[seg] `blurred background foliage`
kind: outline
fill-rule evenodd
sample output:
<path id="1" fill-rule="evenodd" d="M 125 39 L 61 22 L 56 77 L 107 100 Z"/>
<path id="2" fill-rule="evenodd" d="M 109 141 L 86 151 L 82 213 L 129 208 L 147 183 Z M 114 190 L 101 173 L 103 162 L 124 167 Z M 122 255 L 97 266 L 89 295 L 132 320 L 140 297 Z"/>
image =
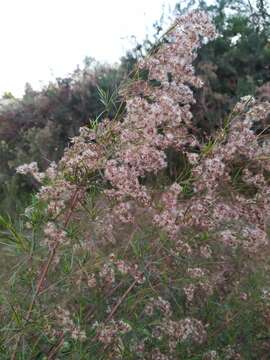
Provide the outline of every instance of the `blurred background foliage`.
<path id="1" fill-rule="evenodd" d="M 153 25 L 155 33 L 151 41 L 147 36 L 144 42 L 138 44 L 123 57 L 119 65 L 115 66 L 101 64 L 90 58 L 85 59 L 83 68 L 78 68 L 66 78 L 58 78 L 39 91 L 34 91 L 30 84 L 26 84 L 22 99 L 17 99 L 10 93 L 5 93 L 0 101 L 0 213 L 18 214 L 30 199 L 32 192 L 39 186 L 31 179 L 15 174 L 15 167 L 36 160 L 41 170 L 45 169 L 51 161 L 57 161 L 61 156 L 71 137 L 77 134 L 79 127 L 93 120 L 114 117 L 121 102 L 118 92 L 122 82 L 132 75 L 132 70 L 139 59 L 153 49 L 155 42 L 163 32 L 163 17 Z M 206 10 L 214 20 L 219 33 L 215 40 L 201 48 L 196 63 L 196 70 L 206 85 L 196 93 L 197 103 L 193 106 L 194 122 L 194 131 L 207 141 L 221 125 L 237 100 L 241 97 L 251 93 L 263 100 L 270 99 L 270 17 L 266 2 L 259 0 L 253 4 L 246 0 L 218 0 L 209 6 L 206 1 L 192 0 L 184 4 L 176 3 L 176 13 L 184 13 L 190 9 L 197 8 Z"/>

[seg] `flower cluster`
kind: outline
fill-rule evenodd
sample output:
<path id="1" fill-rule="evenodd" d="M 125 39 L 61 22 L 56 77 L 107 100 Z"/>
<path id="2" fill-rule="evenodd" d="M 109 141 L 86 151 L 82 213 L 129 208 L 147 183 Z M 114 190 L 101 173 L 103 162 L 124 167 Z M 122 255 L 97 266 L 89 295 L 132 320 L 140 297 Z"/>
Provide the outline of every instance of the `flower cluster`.
<path id="1" fill-rule="evenodd" d="M 104 344 L 110 344 L 118 340 L 118 337 L 131 331 L 131 326 L 127 323 L 121 320 L 111 320 L 108 324 L 104 324 L 104 323 L 99 324 L 97 328 L 98 340 Z"/>
<path id="2" fill-rule="evenodd" d="M 65 231 L 57 228 L 55 224 L 56 223 L 49 222 L 44 229 L 45 238 L 44 239 L 44 245 L 47 245 L 49 249 L 51 249 L 55 247 L 57 245 L 65 244 L 69 242 L 69 240 L 67 236 Z"/>
<path id="3" fill-rule="evenodd" d="M 116 159 L 110 159 L 106 165 L 105 176 L 111 183 L 114 189 L 108 193 L 122 202 L 129 198 L 137 201 L 144 206 L 150 206 L 151 197 L 145 186 L 140 183 L 140 179 L 148 174 L 156 174 L 167 166 L 165 150 L 169 148 L 183 149 L 188 145 L 193 146 L 197 144 L 196 139 L 190 136 L 188 130 L 192 116 L 189 105 L 195 101 L 191 90 L 189 86 L 198 87 L 202 85 L 201 81 L 195 76 L 192 64 L 196 56 L 195 50 L 200 46 L 202 37 L 214 38 L 215 34 L 214 29 L 206 15 L 199 12 L 194 12 L 178 19 L 167 36 L 166 41 L 153 55 L 145 59 L 139 64 L 140 68 L 147 69 L 149 73 L 147 80 L 139 80 L 132 83 L 124 92 L 127 105 L 127 113 L 121 125 L 119 146 Z M 150 80 L 154 80 L 160 84 L 156 86 L 151 85 Z M 127 212 L 127 207 L 121 203 L 121 208 Z M 131 220 L 126 214 L 123 221 Z M 204 25 L 200 25 L 202 20 Z"/>
<path id="4" fill-rule="evenodd" d="M 205 328 L 202 323 L 198 320 L 193 318 L 187 318 L 178 321 L 168 320 L 164 320 L 162 324 L 154 331 L 153 336 L 160 339 L 164 336 L 168 336 L 171 341 L 174 340 L 175 347 L 178 342 L 192 341 L 192 342 L 201 344 L 205 341 L 207 336 Z"/>
<path id="5" fill-rule="evenodd" d="M 16 171 L 17 173 L 25 175 L 28 174 L 32 175 L 37 181 L 41 182 L 45 178 L 45 174 L 40 172 L 39 171 L 38 167 L 37 162 L 31 162 L 33 163 L 25 164 L 21 165 L 17 167 Z"/>
<path id="6" fill-rule="evenodd" d="M 152 316 L 155 309 L 159 310 L 164 316 L 169 317 L 172 315 L 172 312 L 170 303 L 166 300 L 164 300 L 160 295 L 157 299 L 151 298 L 147 304 L 144 310 L 145 314 L 148 316 Z"/>
<path id="7" fill-rule="evenodd" d="M 99 274 L 100 277 L 105 283 L 113 285 L 115 282 L 115 269 L 123 275 L 129 275 L 135 280 L 137 284 L 143 284 L 145 280 L 144 273 L 139 270 L 139 266 L 136 264 L 131 264 L 128 262 L 122 260 L 116 259 L 115 255 L 114 254 L 110 254 L 108 262 L 104 264 Z"/>
<path id="8" fill-rule="evenodd" d="M 80 341 L 84 341 L 86 340 L 86 336 L 85 331 L 81 330 L 79 326 L 75 324 L 71 317 L 70 311 L 62 308 L 58 307 L 54 315 L 56 319 L 56 322 L 60 328 L 60 331 L 64 333 L 65 334 L 69 334 L 72 339 L 75 340 Z"/>

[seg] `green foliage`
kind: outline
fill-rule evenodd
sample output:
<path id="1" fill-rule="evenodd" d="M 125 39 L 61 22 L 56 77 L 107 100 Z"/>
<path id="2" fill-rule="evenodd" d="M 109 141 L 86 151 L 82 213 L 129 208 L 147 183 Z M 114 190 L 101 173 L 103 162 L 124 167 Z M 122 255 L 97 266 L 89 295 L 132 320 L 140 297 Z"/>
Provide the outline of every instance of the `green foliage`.
<path id="1" fill-rule="evenodd" d="M 215 350 L 220 355 L 220 359 L 227 359 L 230 353 L 235 351 L 248 360 L 267 359 L 269 330 L 266 319 L 269 309 L 269 294 L 265 298 L 262 291 L 269 288 L 270 282 L 269 273 L 265 270 L 269 265 L 269 256 L 262 260 L 248 258 L 240 254 L 225 254 L 223 259 L 218 258 L 220 251 L 215 244 L 216 240 L 207 233 L 200 233 L 194 240 L 198 246 L 212 243 L 215 256 L 209 259 L 192 258 L 174 251 L 175 244 L 163 234 L 148 226 L 138 229 L 131 234 L 127 234 L 129 241 L 111 245 L 109 250 L 99 245 L 98 253 L 89 253 L 85 248 L 80 233 L 84 220 L 80 220 L 80 225 L 75 221 L 69 225 L 68 230 L 71 243 L 62 249 L 60 263 L 53 265 L 57 271 L 51 271 L 47 278 L 42 292 L 32 314 L 31 322 L 25 319 L 30 300 L 35 296 L 33 285 L 39 275 L 45 254 L 40 242 L 42 235 L 41 229 L 46 220 L 40 203 L 35 200 L 27 211 L 27 223 L 32 223 L 32 228 L 26 232 L 19 224 L 15 225 L 8 219 L 0 218 L 1 238 L 5 238 L 6 245 L 2 247 L 4 258 L 9 260 L 7 268 L 2 275 L 6 285 L 2 287 L 0 297 L 2 312 L 1 318 L 2 328 L 0 353 L 2 359 L 10 359 L 15 348 L 12 339 L 20 337 L 19 349 L 16 359 L 47 359 L 57 348 L 57 358 L 62 359 L 109 359 L 112 354 L 112 348 L 96 341 L 97 332 L 92 320 L 106 322 L 114 306 L 117 300 L 122 299 L 115 313 L 115 319 L 123 320 L 132 327 L 132 332 L 121 335 L 120 353 L 123 359 L 137 360 L 137 354 L 131 346 L 144 340 L 146 353 L 158 346 L 166 355 L 167 347 L 166 339 L 153 337 L 153 330 L 164 321 L 164 312 L 156 308 L 151 316 L 145 314 L 145 308 L 157 294 L 170 301 L 175 321 L 186 316 L 199 317 L 207 327 L 207 342 L 195 345 L 189 342 L 177 343 L 177 355 L 187 360 L 204 359 L 208 351 Z M 191 280 L 185 274 L 188 267 L 202 266 L 206 269 L 218 269 L 223 262 L 227 262 L 226 282 L 211 295 L 206 298 L 198 295 L 192 305 L 187 303 L 182 287 Z M 146 280 L 141 284 L 134 285 L 131 277 L 115 269 L 116 285 L 109 289 L 99 285 L 90 289 L 87 283 L 89 274 L 95 274 L 97 278 L 103 264 L 110 263 L 108 255 L 112 252 L 115 254 L 115 258 L 137 264 L 140 270 L 145 274 Z M 75 339 L 67 332 L 63 338 L 52 335 L 57 324 L 52 320 L 56 309 L 55 304 L 69 310 L 76 325 L 86 331 L 87 341 L 81 342 Z M 16 263 L 13 262 L 16 253 Z"/>
<path id="2" fill-rule="evenodd" d="M 266 15 L 266 11 L 261 8 L 251 8 L 249 1 L 241 1 L 219 0 L 210 6 L 201 1 L 200 6 L 212 14 L 217 28 L 219 32 L 217 39 L 200 49 L 197 64 L 198 71 L 206 85 L 198 94 L 198 101 L 194 108 L 194 116 L 196 125 L 209 134 L 222 125 L 220 122 L 230 111 L 234 105 L 242 96 L 249 95 L 255 95 L 258 87 L 270 81 L 269 55 L 270 17 L 262 18 L 262 10 Z"/>

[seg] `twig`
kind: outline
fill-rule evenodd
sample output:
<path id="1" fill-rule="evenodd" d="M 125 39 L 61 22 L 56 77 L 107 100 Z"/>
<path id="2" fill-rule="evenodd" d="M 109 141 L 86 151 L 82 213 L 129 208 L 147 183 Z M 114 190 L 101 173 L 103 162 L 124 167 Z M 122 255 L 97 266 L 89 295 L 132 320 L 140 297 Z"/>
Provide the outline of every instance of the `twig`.
<path id="1" fill-rule="evenodd" d="M 119 307 L 130 292 L 133 289 L 137 282 L 137 280 L 134 280 L 132 284 L 130 286 L 118 301 L 105 321 L 106 322 L 110 321 L 115 313 L 118 309 Z"/>
<path id="2" fill-rule="evenodd" d="M 52 360 L 55 355 L 56 355 L 58 351 L 61 347 L 64 341 L 64 332 L 63 332 L 57 345 L 51 349 L 48 355 L 48 360 Z"/>

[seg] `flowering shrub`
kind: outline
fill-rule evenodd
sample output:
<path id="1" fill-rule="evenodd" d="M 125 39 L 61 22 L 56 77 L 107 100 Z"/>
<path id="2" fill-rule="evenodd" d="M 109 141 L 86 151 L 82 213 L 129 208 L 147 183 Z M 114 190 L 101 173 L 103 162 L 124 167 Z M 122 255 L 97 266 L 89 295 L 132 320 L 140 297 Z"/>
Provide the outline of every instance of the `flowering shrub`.
<path id="1" fill-rule="evenodd" d="M 270 104 L 246 97 L 235 107 L 225 128 L 220 130 L 211 142 L 203 144 L 194 136 L 190 106 L 194 101 L 192 89 L 203 86 L 192 65 L 201 42 L 215 38 L 215 31 L 206 14 L 201 12 L 193 12 L 177 19 L 153 54 L 139 63 L 135 80 L 121 90 L 128 107 L 122 121 L 106 120 L 91 128 L 83 127 L 58 164 L 52 163 L 45 173 L 40 173 L 35 163 L 18 167 L 18 173 L 32 173 L 41 186 L 34 206 L 26 209 L 27 227 L 23 236 L 10 229 L 25 257 L 20 267 L 20 280 L 13 279 L 12 288 L 18 289 L 11 307 L 6 306 L 3 317 L 14 340 L 11 348 L 8 336 L 3 341 L 3 350 L 8 358 L 16 359 L 25 347 L 30 357 L 56 358 L 131 359 L 218 359 L 259 358 L 269 353 L 263 340 L 267 333 L 269 318 L 269 303 L 266 297 L 268 233 L 270 155 L 269 140 L 258 124 L 266 124 L 270 111 Z M 173 176 L 167 176 L 169 170 L 174 169 L 174 158 L 182 159 Z M 252 347 L 258 351 L 254 357 L 246 357 Z M 240 331 L 233 320 L 242 317 Z M 250 340 L 250 333 L 258 336 L 257 342 Z M 249 313 L 251 307 L 255 318 L 251 319 Z M 147 79 L 142 79 L 141 72 L 147 73 Z M 34 293 L 29 295 L 30 283 Z M 254 275 L 260 271 L 260 278 Z"/>

